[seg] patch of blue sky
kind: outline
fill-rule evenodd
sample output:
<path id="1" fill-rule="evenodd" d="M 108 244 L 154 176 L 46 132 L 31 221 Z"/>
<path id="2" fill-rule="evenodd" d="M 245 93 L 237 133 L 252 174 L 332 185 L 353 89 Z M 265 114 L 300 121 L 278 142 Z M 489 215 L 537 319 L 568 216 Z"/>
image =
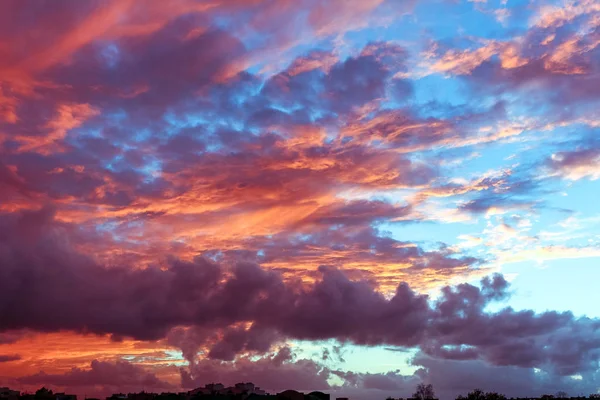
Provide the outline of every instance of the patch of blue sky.
<path id="1" fill-rule="evenodd" d="M 183 366 L 188 365 L 188 361 L 183 358 L 182 352 L 177 350 L 169 349 L 169 350 L 163 350 L 164 356 L 147 356 L 143 357 L 135 355 L 125 355 L 120 358 L 131 362 L 144 360 L 161 361 L 171 365 L 179 366 Z"/>
<path id="2" fill-rule="evenodd" d="M 441 348 L 441 349 L 449 351 L 463 351 L 476 348 L 475 346 L 465 345 L 463 344 L 459 345 L 455 345 L 445 344 L 439 347 Z"/>
<path id="3" fill-rule="evenodd" d="M 109 122 L 104 121 L 102 126 L 95 125 L 93 119 L 85 122 L 82 126 L 72 129 L 67 136 L 67 140 L 70 144 L 77 145 L 77 139 L 81 137 L 86 137 L 101 138 L 103 135 L 103 130 L 107 126 L 114 125 L 119 126 L 127 117 L 127 113 L 121 110 L 106 112 L 106 118 Z"/>
<path id="4" fill-rule="evenodd" d="M 307 109 L 311 122 L 316 122 L 320 120 L 326 116 L 326 114 L 323 110 L 316 108 L 312 108 L 308 110 Z"/>
<path id="5" fill-rule="evenodd" d="M 228 129 L 232 129 L 238 131 L 243 131 L 245 128 L 245 122 L 234 118 L 224 117 L 216 117 L 210 122 L 212 123 L 207 124 L 207 128 L 212 129 L 212 131 L 219 128 Z"/>
<path id="6" fill-rule="evenodd" d="M 214 262 L 218 262 L 223 258 L 224 254 L 220 251 L 213 251 L 209 253 L 206 252 L 202 255 L 208 258 Z"/>
<path id="7" fill-rule="evenodd" d="M 459 20 L 457 33 L 466 36 L 478 36 L 478 41 L 483 39 L 504 41 L 513 39 L 515 35 L 515 30 L 521 31 L 525 32 L 526 26 L 519 23 L 515 24 L 513 20 L 510 16 L 510 10 L 499 6 L 495 7 L 479 2 L 474 2 L 467 1 L 460 4 L 465 4 L 463 17 L 458 17 Z"/>
<path id="8" fill-rule="evenodd" d="M 501 24 L 493 13 L 485 13 L 477 9 L 478 3 L 466 1 L 454 2 L 450 2 L 442 0 L 436 1 L 428 1 L 417 4 L 414 16 L 421 30 L 429 33 L 433 39 L 446 41 L 449 40 L 456 44 L 456 37 L 476 36 L 480 38 L 493 39 L 501 37 L 503 28 Z M 444 18 L 439 17 L 444 14 Z"/>
<path id="9" fill-rule="evenodd" d="M 261 62 L 257 62 L 249 66 L 245 71 L 251 74 L 255 75 L 259 75 L 264 71 L 265 71 L 266 66 L 270 63 Z M 284 68 L 278 68 L 271 71 L 270 70 L 271 73 L 278 72 Z"/>
<path id="10" fill-rule="evenodd" d="M 81 127 L 83 128 L 79 128 L 71 130 L 65 139 L 67 143 L 79 149 L 85 149 L 87 145 L 81 140 L 85 140 L 87 138 L 96 138 L 94 139 L 102 138 L 102 128 Z"/>
<path id="11" fill-rule="evenodd" d="M 594 218 L 592 217 L 588 219 L 593 221 L 593 226 L 579 227 L 569 226 L 569 219 L 563 219 L 560 223 L 552 224 L 540 224 L 535 231 L 535 235 L 543 246 L 556 246 L 567 247 L 573 249 L 581 249 L 585 248 L 585 251 L 592 251 L 600 246 L 600 235 L 595 232 L 594 227 L 600 223 L 600 218 Z"/>
<path id="12" fill-rule="evenodd" d="M 577 193 L 565 197 L 557 193 L 547 193 L 542 198 L 546 205 L 542 213 L 531 215 L 533 222 L 529 235 L 537 237 L 538 241 L 522 248 L 526 253 L 525 259 L 502 264 L 502 273 L 515 277 L 512 286 L 515 293 L 508 304 L 517 309 L 532 309 L 538 312 L 549 310 L 567 311 L 571 310 L 577 315 L 600 316 L 600 312 L 595 305 L 600 302 L 600 293 L 596 289 L 595 284 L 600 277 L 600 270 L 596 267 L 600 259 L 600 235 L 594 231 L 600 221 L 600 215 L 591 198 L 590 193 L 598 193 L 600 186 L 589 187 L 596 182 L 583 181 L 571 186 Z M 578 210 L 575 214 L 566 213 L 560 209 L 568 208 Z"/>
<path id="13" fill-rule="evenodd" d="M 225 147 L 224 145 L 220 143 L 215 141 L 210 141 L 212 142 L 207 143 L 205 148 L 207 153 L 213 153 L 218 152 L 224 149 Z"/>
<path id="14" fill-rule="evenodd" d="M 307 242 L 311 240 L 312 239 L 312 235 L 308 234 L 299 234 L 301 233 L 294 235 L 293 238 L 294 241 Z"/>
<path id="15" fill-rule="evenodd" d="M 595 215 L 599 212 L 597 196 L 600 192 L 600 180 L 594 180 L 582 179 L 578 181 L 571 181 L 565 180 L 563 188 L 561 192 L 553 194 L 551 198 L 548 199 L 551 206 L 561 209 L 577 211 L 581 215 Z"/>
<path id="16" fill-rule="evenodd" d="M 462 179 L 469 180 L 481 178 L 485 175 L 498 175 L 504 170 L 509 169 L 516 164 L 525 162 L 519 157 L 520 143 L 501 143 L 497 142 L 479 145 L 441 151 L 447 161 L 441 167 L 445 169 L 444 173 L 449 175 L 450 180 L 455 179 Z M 449 154 L 452 158 L 448 158 Z"/>
<path id="17" fill-rule="evenodd" d="M 458 236 L 465 235 L 470 235 L 481 232 L 485 227 L 485 220 L 482 218 L 474 218 L 471 223 L 467 224 L 463 222 L 451 222 L 429 221 L 405 223 L 403 222 L 388 222 L 378 225 L 381 231 L 389 232 L 390 236 L 394 239 L 400 241 L 408 241 L 417 243 L 425 250 L 430 251 L 439 249 L 440 243 L 444 243 L 448 245 L 454 245 L 462 241 Z"/>
<path id="18" fill-rule="evenodd" d="M 508 215 L 504 217 L 505 222 L 512 225 L 519 223 L 520 219 L 518 219 L 527 217 L 532 223 L 536 223 L 532 227 L 531 232 L 536 233 L 542 229 L 560 223 L 572 214 L 560 208 L 553 207 L 551 199 L 555 196 L 555 192 L 542 191 L 540 194 L 535 196 L 537 201 L 538 199 L 541 205 L 541 209 L 533 212 L 529 211 L 520 211 L 516 210 Z"/>
<path id="19" fill-rule="evenodd" d="M 99 223 L 95 225 L 95 230 L 99 232 L 111 232 L 118 227 L 119 223 L 115 221 L 104 221 L 106 222 Z"/>
<path id="20" fill-rule="evenodd" d="M 155 133 L 149 129 L 139 129 L 141 130 L 136 130 L 133 134 L 133 139 L 134 141 L 139 143 L 144 142 L 151 138 Z"/>
<path id="21" fill-rule="evenodd" d="M 590 140 L 594 140 L 600 137 L 600 128 L 592 127 L 582 123 L 577 123 L 561 127 L 562 126 L 557 126 L 551 131 L 547 131 L 544 139 L 548 146 L 550 146 L 553 152 L 567 151 L 580 146 L 586 147 L 585 141 Z"/>
<path id="22" fill-rule="evenodd" d="M 99 223 L 94 226 L 94 227 L 97 232 L 110 235 L 113 241 L 121 241 L 123 238 L 115 233 L 120 224 L 118 222 L 112 221 L 104 221 L 106 222 Z"/>
<path id="23" fill-rule="evenodd" d="M 562 105 L 562 111 L 580 117 L 589 119 L 594 120 L 597 116 L 598 103 L 595 101 L 590 101 L 586 102 L 584 101 L 580 101 L 573 104 L 566 104 Z M 596 126 L 595 130 L 600 131 L 600 129 Z M 600 56 L 596 63 L 600 62 Z"/>
<path id="24" fill-rule="evenodd" d="M 162 162 L 158 159 L 153 159 L 146 163 L 143 167 L 138 170 L 144 174 L 146 183 L 154 181 L 159 176 L 162 171 Z"/>
<path id="25" fill-rule="evenodd" d="M 78 137 L 83 137 L 100 138 L 103 136 L 102 132 L 102 128 L 96 127 L 86 127 L 81 129 L 77 129 L 76 134 L 77 135 L 69 135 L 68 139 L 75 139 L 74 142 L 77 142 Z"/>
<path id="26" fill-rule="evenodd" d="M 488 4 L 495 8 L 499 8 L 503 6 L 511 12 L 511 17 L 506 25 L 507 32 L 513 34 L 515 33 L 513 29 L 519 28 L 520 29 L 526 29 L 530 24 L 531 18 L 537 13 L 536 7 L 532 7 L 532 0 L 489 0 Z M 545 3 L 549 4 L 553 3 L 558 4 L 558 0 L 552 0 Z"/>
<path id="27" fill-rule="evenodd" d="M 464 112 L 464 105 L 468 104 L 472 100 L 471 95 L 466 85 L 460 79 L 448 78 L 439 74 L 432 74 L 416 80 L 412 80 L 413 90 L 413 96 L 415 103 L 420 106 L 414 108 L 419 112 L 418 116 L 425 118 L 427 117 L 444 118 L 454 115 L 459 115 Z"/>
<path id="28" fill-rule="evenodd" d="M 261 90 L 264 86 L 264 82 L 257 82 L 254 84 L 252 84 L 247 87 L 241 89 L 230 94 L 228 100 L 234 104 L 239 107 L 243 107 L 246 103 L 255 99 L 255 97 L 259 95 Z M 220 94 L 215 92 L 214 96 L 218 98 Z"/>
<path id="29" fill-rule="evenodd" d="M 134 221 L 129 221 L 124 223 L 124 227 L 125 226 L 128 228 L 139 228 L 144 227 L 145 223 L 145 221 L 141 220 L 132 220 Z"/>
<path id="30" fill-rule="evenodd" d="M 294 340 L 289 342 L 293 350 L 301 358 L 318 359 L 329 367 L 335 369 L 360 373 L 384 373 L 392 371 L 400 370 L 402 374 L 411 375 L 417 368 L 410 363 L 417 351 L 416 349 L 408 348 L 400 348 L 381 346 L 368 347 L 349 344 L 341 345 L 341 355 L 344 361 L 341 361 L 332 350 L 332 346 L 340 346 L 338 342 L 333 340 L 323 341 L 308 341 Z M 330 354 L 329 360 L 322 361 L 322 357 L 324 349 L 328 349 Z"/>
<path id="31" fill-rule="evenodd" d="M 389 86 L 386 93 L 386 98 L 382 100 L 380 104 L 379 109 L 374 110 L 366 115 L 366 119 L 371 118 L 384 111 L 389 111 L 400 110 L 407 105 L 412 102 L 413 98 L 412 93 L 407 93 L 401 97 L 396 95 L 392 94 Z"/>
<path id="32" fill-rule="evenodd" d="M 120 61 L 121 57 L 120 50 L 117 44 L 112 42 L 104 44 L 99 52 L 99 55 L 105 66 L 110 69 L 113 69 L 117 67 Z"/>
<path id="33" fill-rule="evenodd" d="M 341 366 L 341 370 L 351 371 L 377 373 L 400 370 L 401 374 L 406 375 L 411 375 L 419 368 L 411 364 L 412 359 L 417 352 L 417 349 L 405 349 L 381 346 L 371 347 L 348 345 L 345 348 L 344 358 L 345 362 Z"/>
<path id="34" fill-rule="evenodd" d="M 229 30 L 232 26 L 233 21 L 231 19 L 227 14 L 223 15 L 214 15 L 211 19 L 211 25 L 219 29 L 225 30 Z"/>
<path id="35" fill-rule="evenodd" d="M 181 129 L 203 125 L 208 124 L 209 122 L 205 115 L 201 114 L 200 112 L 196 113 L 188 113 L 181 115 L 175 115 L 172 111 L 168 111 L 164 114 L 163 118 L 167 123 L 171 125 L 171 129 L 167 129 L 166 132 L 171 135 L 179 133 Z"/>
<path id="36" fill-rule="evenodd" d="M 529 119 L 543 120 L 548 122 L 548 116 L 552 114 L 553 106 L 548 104 L 540 99 L 538 96 L 547 96 L 546 92 L 537 91 L 534 95 L 527 91 L 515 91 L 515 93 L 504 93 L 500 99 L 504 101 L 508 118 L 512 118 L 525 117 Z"/>
<path id="37" fill-rule="evenodd" d="M 120 154 L 110 159 L 112 160 L 105 161 L 104 166 L 107 169 L 116 173 L 119 169 L 117 166 L 121 164 L 124 159 L 124 155 Z"/>
<path id="38" fill-rule="evenodd" d="M 117 125 L 124 121 L 128 118 L 128 113 L 121 109 L 117 109 L 112 111 L 104 113 L 103 112 L 103 117 L 107 120 Z"/>
<path id="39" fill-rule="evenodd" d="M 286 114 L 289 114 L 295 110 L 293 109 L 300 109 L 304 108 L 300 105 L 295 105 L 289 108 L 285 107 L 282 105 L 275 104 L 271 104 L 270 108 L 271 107 L 274 111 L 275 110 L 282 112 Z"/>
<path id="40" fill-rule="evenodd" d="M 193 131 L 195 138 L 202 138 L 206 145 L 207 152 L 216 152 L 223 148 L 222 144 L 217 140 L 209 140 L 219 129 L 243 131 L 246 132 L 254 132 L 254 130 L 244 125 L 243 122 L 234 119 L 223 117 L 215 117 L 207 114 L 203 115 L 195 114 L 186 114 L 182 116 L 177 116 L 170 114 L 165 116 L 165 121 L 169 123 L 170 127 L 166 129 L 167 137 L 172 137 L 180 134 L 182 130 L 193 128 L 198 128 Z"/>
<path id="41" fill-rule="evenodd" d="M 580 258 L 549 260 L 540 263 L 535 260 L 531 260 L 504 265 L 502 269 L 503 273 L 516 275 L 510 284 L 513 294 L 508 303 L 512 307 L 517 310 L 524 310 L 531 309 L 537 312 L 552 311 L 571 311 L 577 316 L 600 317 L 600 310 L 597 305 L 600 304 L 600 292 L 597 287 L 600 276 L 598 265 L 600 257 L 591 257 L 587 258 Z"/>
<path id="42" fill-rule="evenodd" d="M 342 41 L 337 44 L 336 50 L 342 60 L 354 55 L 368 44 L 376 42 L 392 42 L 409 49 L 415 50 L 420 38 L 420 33 L 416 25 L 408 15 L 403 18 L 399 19 L 388 25 L 382 26 L 369 27 L 358 31 L 350 31 L 345 34 Z"/>
<path id="43" fill-rule="evenodd" d="M 264 358 L 264 355 L 252 354 L 251 354 L 247 356 L 248 360 L 250 360 L 252 362 L 257 362 Z"/>

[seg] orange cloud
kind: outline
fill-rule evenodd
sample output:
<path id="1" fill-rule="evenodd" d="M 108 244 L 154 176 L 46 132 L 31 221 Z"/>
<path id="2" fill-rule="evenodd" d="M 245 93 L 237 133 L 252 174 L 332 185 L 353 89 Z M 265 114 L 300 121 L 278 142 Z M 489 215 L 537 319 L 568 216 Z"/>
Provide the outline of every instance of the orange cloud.
<path id="1" fill-rule="evenodd" d="M 23 336 L 14 343 L 0 344 L 0 353 L 12 352 L 20 355 L 20 360 L 7 363 L 0 363 L 0 376 L 7 377 L 18 377 L 36 373 L 41 370 L 51 374 L 64 373 L 75 367 L 86 368 L 93 359 L 108 361 L 120 360 L 125 356 L 137 357 L 150 354 L 164 358 L 164 351 L 171 347 L 160 344 L 149 342 L 129 340 L 115 341 L 108 336 L 84 335 L 66 332 L 56 333 L 33 333 L 25 332 Z"/>
<path id="2" fill-rule="evenodd" d="M 62 104 L 57 107 L 57 115 L 44 126 L 49 131 L 47 135 L 39 137 L 27 136 L 21 136 L 16 139 L 22 143 L 18 150 L 23 152 L 28 151 L 38 152 L 42 154 L 47 154 L 61 148 L 61 142 L 66 136 L 69 131 L 80 126 L 86 121 L 92 117 L 100 115 L 100 110 L 86 103 L 82 104 Z"/>

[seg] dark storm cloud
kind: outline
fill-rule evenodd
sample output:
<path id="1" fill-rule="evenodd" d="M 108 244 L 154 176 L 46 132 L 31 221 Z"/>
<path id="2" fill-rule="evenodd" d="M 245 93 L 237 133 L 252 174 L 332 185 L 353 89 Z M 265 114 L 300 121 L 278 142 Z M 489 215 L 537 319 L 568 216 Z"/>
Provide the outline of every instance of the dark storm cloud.
<path id="1" fill-rule="evenodd" d="M 3 362 L 8 362 L 21 360 L 21 356 L 17 354 L 0 354 L 0 363 Z"/>
<path id="2" fill-rule="evenodd" d="M 164 337 L 171 328 L 182 325 L 226 330 L 212 347 L 208 357 L 229 360 L 246 351 L 264 352 L 283 337 L 301 339 L 331 339 L 365 345 L 423 346 L 424 350 L 440 358 L 479 358 L 495 365 L 510 365 L 526 367 L 549 366 L 559 374 L 568 375 L 594 368 L 594 362 L 600 353 L 600 321 L 575 317 L 569 313 L 517 311 L 508 308 L 492 313 L 485 310 L 488 303 L 505 299 L 508 295 L 508 283 L 500 276 L 482 279 L 480 287 L 465 284 L 444 288 L 438 301 L 433 302 L 411 290 L 407 284 L 400 284 L 392 297 L 386 298 L 365 281 L 353 281 L 337 269 L 323 267 L 316 282 L 309 284 L 283 280 L 278 273 L 261 269 L 257 264 L 237 263 L 230 271 L 199 257 L 194 262 L 172 261 L 166 270 L 153 267 L 142 269 L 101 266 L 71 248 L 59 224 L 55 223 L 51 211 L 43 211 L 1 217 L 0 242 L 1 330 L 11 330 L 25 328 L 41 331 L 70 330 L 80 332 L 107 333 L 141 339 L 158 339 Z M 253 323 L 249 330 L 229 326 L 241 322 Z M 456 353 L 461 346 L 467 350 Z"/>

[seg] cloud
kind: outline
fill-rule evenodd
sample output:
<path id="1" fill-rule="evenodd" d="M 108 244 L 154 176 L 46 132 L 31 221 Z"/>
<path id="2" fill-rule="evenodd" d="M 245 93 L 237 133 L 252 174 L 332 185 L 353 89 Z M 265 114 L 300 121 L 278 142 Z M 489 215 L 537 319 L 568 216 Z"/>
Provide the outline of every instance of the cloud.
<path id="1" fill-rule="evenodd" d="M 480 358 L 494 365 L 506 365 L 526 367 L 543 367 L 561 375 L 571 375 L 582 370 L 595 370 L 594 354 L 599 350 L 594 348 L 600 343 L 600 324 L 597 320 L 586 318 L 575 319 L 571 313 L 548 312 L 536 315 L 531 311 L 517 311 L 507 308 L 493 314 L 483 312 L 486 302 L 506 296 L 507 281 L 497 277 L 492 280 L 484 280 L 482 290 L 478 290 L 468 285 L 458 285 L 456 289 L 444 288 L 442 296 L 435 306 L 436 316 L 433 320 L 433 337 L 434 349 L 439 350 L 436 355 L 452 359 L 471 358 Z M 578 345 L 566 346 L 566 342 L 577 337 L 588 338 Z M 450 346 L 451 351 L 447 352 L 443 346 Z M 464 350 L 460 346 L 468 346 Z"/>
<path id="2" fill-rule="evenodd" d="M 142 37 L 125 35 L 115 43 L 93 42 L 80 47 L 68 63 L 53 66 L 47 72 L 48 78 L 65 86 L 64 90 L 50 89 L 22 110 L 27 116 L 11 132 L 3 148 L 8 171 L 5 175 L 10 186 L 7 196 L 22 209 L 53 202 L 61 219 L 91 227 L 99 223 L 118 228 L 123 253 L 145 255 L 165 245 L 164 230 L 176 231 L 190 249 L 209 236 L 218 242 L 201 247 L 221 247 L 234 238 L 277 234 L 286 231 L 336 224 L 369 226 L 405 214 L 405 205 L 391 206 L 380 200 L 348 202 L 336 197 L 337 190 L 385 190 L 426 185 L 437 176 L 438 170 L 425 162 L 408 158 L 394 149 L 372 147 L 365 143 L 330 141 L 326 129 L 319 127 L 312 112 L 324 114 L 318 119 L 332 122 L 335 115 L 352 118 L 386 96 L 387 84 L 395 70 L 405 68 L 406 50 L 394 44 L 370 43 L 357 55 L 341 61 L 330 52 L 331 66 L 327 69 L 310 69 L 296 74 L 286 70 L 263 82 L 262 77 L 245 72 L 228 81 L 215 84 L 214 76 L 246 48 L 242 42 L 219 29 L 206 29 L 188 38 L 200 16 L 166 23 Z M 212 124 L 216 115 L 236 125 L 249 127 L 253 134 Z M 100 55 L 113 44 L 120 62 L 110 67 Z M 113 91 L 129 86 L 146 88 L 135 96 L 124 98 Z M 95 253 L 115 257 L 105 241 L 105 251 L 97 248 Z M 146 241 L 129 240 L 137 236 L 143 224 Z M 59 124 L 62 128 L 40 132 L 40 127 Z M 226 230 L 220 221 L 225 215 L 233 221 Z M 50 123 L 41 116 L 59 111 Z M 193 53 L 196 61 L 179 62 Z M 158 129 L 169 134 L 151 135 Z M 298 102 L 307 105 L 296 112 Z M 211 48 L 232 50 L 220 53 Z M 135 225 L 124 221 L 136 219 Z"/>
<path id="3" fill-rule="evenodd" d="M 18 331 L 8 331 L 4 332 L 0 332 L 0 345 L 9 344 L 13 343 L 19 340 L 23 335 L 23 333 Z"/>
<path id="4" fill-rule="evenodd" d="M 343 386 L 339 389 L 343 392 L 352 391 L 358 389 L 364 392 L 373 391 L 393 392 L 406 392 L 412 389 L 419 383 L 419 379 L 415 376 L 399 374 L 399 371 L 391 371 L 387 373 L 361 373 L 341 371 L 332 371 L 332 374 L 344 380 Z M 367 395 L 364 393 L 363 396 Z"/>
<path id="5" fill-rule="evenodd" d="M 574 247 L 562 245 L 550 245 L 546 246 L 537 246 L 532 248 L 510 252 L 504 252 L 499 255 L 499 262 L 505 263 L 520 262 L 527 260 L 535 260 L 538 262 L 553 260 L 583 258 L 594 258 L 600 256 L 600 248 L 594 245 L 588 246 Z"/>
<path id="6" fill-rule="evenodd" d="M 559 7 L 555 5 L 548 5 L 541 8 L 535 17 L 534 21 L 535 25 L 545 28 L 554 27 L 559 27 L 571 21 L 579 16 L 584 15 L 592 14 L 600 12 L 600 8 L 594 1 L 588 0 L 577 2 L 567 2 Z"/>
<path id="7" fill-rule="evenodd" d="M 539 194 L 542 186 L 540 179 L 531 179 L 526 169 L 522 167 L 514 170 L 505 170 L 495 176 L 491 176 L 477 182 L 472 192 L 471 199 L 458 205 L 460 210 L 475 214 L 484 214 L 491 215 L 505 212 L 512 209 L 532 209 L 540 206 Z"/>
<path id="8" fill-rule="evenodd" d="M 461 394 L 465 395 L 475 388 L 479 387 L 486 391 L 492 391 L 504 394 L 509 397 L 521 396 L 525 393 L 529 396 L 540 396 L 545 393 L 555 393 L 559 390 L 566 390 L 570 393 L 594 393 L 597 389 L 597 379 L 589 375 L 587 381 L 580 381 L 567 377 L 563 377 L 543 371 L 512 366 L 493 366 L 479 360 L 468 361 L 446 360 L 432 358 L 422 354 L 418 354 L 413 361 L 414 365 L 422 367 L 415 374 L 427 382 L 434 382 L 436 393 L 440 398 L 454 398 Z M 470 379 L 463 379 L 466 375 Z"/>
<path id="9" fill-rule="evenodd" d="M 8 362 L 21 360 L 21 356 L 17 354 L 0 354 L 0 363 L 4 362 Z"/>
<path id="10" fill-rule="evenodd" d="M 100 266 L 91 259 L 73 251 L 48 210 L 4 218 L 2 232 L 11 232 L 0 237 L 3 249 L 1 262 L 3 305 L 1 312 L 4 330 L 25 328 L 45 332 L 64 330 L 110 334 L 148 340 L 164 338 L 173 327 L 184 326 L 224 330 L 220 338 L 210 346 L 209 358 L 231 360 L 238 354 L 250 351 L 263 353 L 283 338 L 318 340 L 332 339 L 363 345 L 423 346 L 429 353 L 444 358 L 481 358 L 495 365 L 553 368 L 558 374 L 567 375 L 593 369 L 593 360 L 600 351 L 600 322 L 566 313 L 517 311 L 507 308 L 495 313 L 485 312 L 488 303 L 508 298 L 508 283 L 500 276 L 482 279 L 480 287 L 465 284 L 444 288 L 439 299 L 432 303 L 425 295 L 416 294 L 406 283 L 400 283 L 392 297 L 385 297 L 366 281 L 352 281 L 340 270 L 324 267 L 319 268 L 320 275 L 314 283 L 302 284 L 298 280 L 284 281 L 279 273 L 262 269 L 256 264 L 238 262 L 229 270 L 200 257 L 192 262 L 172 260 L 166 268 L 149 267 L 145 269 Z M 173 338 L 171 342 L 181 345 L 189 359 L 205 339 L 199 330 L 199 336 Z M 446 346 L 467 346 L 469 355 L 446 350 Z M 577 345 L 566 346 L 565 341 L 575 337 L 581 338 Z M 247 329 L 233 326 L 241 323 L 251 324 Z M 184 345 L 191 337 L 192 345 L 188 351 Z"/>
<path id="11" fill-rule="evenodd" d="M 27 385 L 49 385 L 79 391 L 81 387 L 94 388 L 95 392 L 109 395 L 117 391 L 136 392 L 143 390 L 154 391 L 166 391 L 174 389 L 172 385 L 159 379 L 156 375 L 148 372 L 143 368 L 124 361 L 108 362 L 93 360 L 88 368 L 74 368 L 63 374 L 48 374 L 43 372 L 18 378 L 19 383 Z"/>
<path id="12" fill-rule="evenodd" d="M 296 58 L 288 68 L 287 70 L 289 75 L 293 76 L 316 69 L 321 69 L 327 73 L 333 65 L 338 62 L 337 57 L 333 54 L 323 51 L 314 51 L 305 56 Z"/>
<path id="13" fill-rule="evenodd" d="M 599 75 L 597 65 L 599 40 L 598 33 L 598 7 L 590 1 L 580 1 L 534 8 L 530 26 L 518 36 L 514 35 L 504 40 L 493 40 L 471 37 L 466 39 L 467 43 L 453 47 L 450 43 L 434 42 L 424 54 L 425 58 L 421 66 L 429 73 L 440 73 L 461 76 L 461 80 L 470 84 L 472 91 L 480 96 L 496 96 L 500 93 L 518 94 L 517 102 L 525 103 L 534 97 L 546 105 L 554 107 L 556 112 L 542 112 L 543 116 L 538 115 L 533 107 L 527 115 L 537 118 L 546 123 L 550 120 L 565 121 L 587 109 L 587 104 L 596 100 L 588 88 L 596 83 Z M 565 105 L 579 104 L 578 109 L 564 110 Z"/>
<path id="14" fill-rule="evenodd" d="M 101 111 L 86 103 L 82 104 L 63 104 L 58 107 L 56 116 L 44 126 L 51 131 L 48 134 L 36 139 L 36 138 L 27 137 L 17 138 L 17 141 L 22 141 L 23 143 L 18 151 L 24 152 L 28 151 L 33 152 L 40 152 L 43 154 L 53 151 L 53 148 L 60 147 L 61 142 L 66 136 L 69 131 L 82 125 L 88 119 L 99 115 Z"/>
<path id="15" fill-rule="evenodd" d="M 207 355 L 208 358 L 229 361 L 233 361 L 239 353 L 256 352 L 260 354 L 268 352 L 274 343 L 282 340 L 282 335 L 275 330 L 267 328 L 262 328 L 257 324 L 253 324 L 249 329 L 239 328 L 227 328 L 222 335 L 221 339 L 216 342 L 210 349 Z"/>
<path id="16" fill-rule="evenodd" d="M 434 72 L 449 72 L 461 75 L 469 74 L 476 68 L 499 52 L 499 45 L 495 42 L 491 42 L 490 44 L 471 51 L 467 50 L 461 52 L 450 50 L 443 55 L 440 60 L 437 60 L 431 67 Z"/>
<path id="17" fill-rule="evenodd" d="M 597 374 L 586 375 L 584 379 L 575 379 L 569 376 L 560 376 L 544 370 L 511 366 L 494 366 L 480 360 L 455 360 L 432 357 L 421 352 L 416 354 L 410 363 L 418 369 L 412 374 L 407 374 L 399 370 L 382 373 L 364 373 L 333 370 L 331 374 L 342 379 L 343 383 L 336 388 L 336 395 L 373 399 L 394 396 L 410 397 L 419 382 L 432 383 L 437 397 L 444 399 L 466 394 L 476 388 L 503 394 L 510 398 L 523 396 L 538 397 L 544 394 L 565 390 L 569 393 L 596 393 L 598 382 Z"/>
<path id="18" fill-rule="evenodd" d="M 520 311 L 488 305 L 507 301 L 511 290 L 501 277 L 483 279 L 476 284 L 447 286 L 482 278 L 503 262 L 597 256 L 595 243 L 548 244 L 528 226 L 526 244 L 513 223 L 498 225 L 500 243 L 483 239 L 491 231 L 476 232 L 483 217 L 491 224 L 495 214 L 547 213 L 557 208 L 552 194 L 598 179 L 598 146 L 594 140 L 600 58 L 599 12 L 596 2 L 585 0 L 547 6 L 481 5 L 461 11 L 454 4 L 434 5 L 460 33 L 441 38 L 414 1 L 365 0 L 215 1 L 178 0 L 169 4 L 131 0 L 110 3 L 57 1 L 52 3 L 7 0 L 0 15 L 0 335 L 3 358 L 21 356 L 22 360 L 5 361 L 0 374 L 26 375 L 33 385 L 43 380 L 115 388 L 126 384 L 110 377 L 122 373 L 141 385 L 149 372 L 160 382 L 198 384 L 202 377 L 266 380 L 271 388 L 287 380 L 307 389 L 326 388 L 341 378 L 341 389 L 353 394 L 405 392 L 419 380 L 439 379 L 443 368 L 484 379 L 480 371 L 515 379 L 514 394 L 526 391 L 518 372 L 538 381 L 537 369 L 570 388 L 569 375 L 580 374 L 593 383 L 598 353 L 598 321 L 564 313 Z M 417 374 L 340 372 L 294 356 L 290 340 L 304 340 L 419 350 Z M 179 348 L 190 366 L 183 372 L 164 366 L 165 349 Z M 68 341 L 104 349 L 57 357 Z M 46 337 L 57 362 L 32 355 Z M 379 42 L 398 28 L 423 33 Z M 119 346 L 141 365 L 122 363 Z M 473 245 L 454 245 L 442 237 L 466 239 Z M 477 23 L 463 24 L 452 13 L 459 12 Z M 493 39 L 479 29 L 493 23 Z M 454 393 L 451 381 L 444 383 L 442 393 Z M 526 216 L 535 225 L 549 219 Z"/>
<path id="19" fill-rule="evenodd" d="M 300 391 L 327 390 L 331 388 L 327 380 L 330 375 L 330 371 L 312 360 L 302 359 L 297 359 L 289 347 L 283 347 L 277 351 L 253 360 L 245 357 L 239 358 L 234 362 L 226 362 L 214 360 L 202 360 L 196 363 L 189 372 L 185 369 L 180 370 L 183 388 L 193 388 L 209 382 L 218 381 L 230 386 L 237 382 L 254 382 L 258 384 L 264 389 L 274 392 L 281 392 L 292 387 Z"/>
<path id="20" fill-rule="evenodd" d="M 600 178 L 600 148 L 591 147 L 589 148 L 583 148 L 570 151 L 563 151 L 553 154 L 547 163 L 549 169 L 553 173 L 562 177 L 562 178 L 574 181 L 584 179 L 596 180 Z"/>

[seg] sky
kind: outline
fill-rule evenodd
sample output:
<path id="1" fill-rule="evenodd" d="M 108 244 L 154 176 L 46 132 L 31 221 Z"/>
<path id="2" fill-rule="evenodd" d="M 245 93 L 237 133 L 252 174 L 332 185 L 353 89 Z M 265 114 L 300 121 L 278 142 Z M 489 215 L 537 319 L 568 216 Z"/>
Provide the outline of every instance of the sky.
<path id="1" fill-rule="evenodd" d="M 42 386 L 90 397 L 132 391 L 185 391 L 208 383 L 250 381 L 273 393 L 292 388 L 368 400 L 410 396 L 418 382 L 431 383 L 442 400 L 479 388 L 512 396 L 535 396 L 562 390 L 574 396 L 600 392 L 600 269 L 600 116 L 600 5 L 599 1 L 517 0 L 6 0 L 0 2 L 0 385 L 30 392 Z"/>

